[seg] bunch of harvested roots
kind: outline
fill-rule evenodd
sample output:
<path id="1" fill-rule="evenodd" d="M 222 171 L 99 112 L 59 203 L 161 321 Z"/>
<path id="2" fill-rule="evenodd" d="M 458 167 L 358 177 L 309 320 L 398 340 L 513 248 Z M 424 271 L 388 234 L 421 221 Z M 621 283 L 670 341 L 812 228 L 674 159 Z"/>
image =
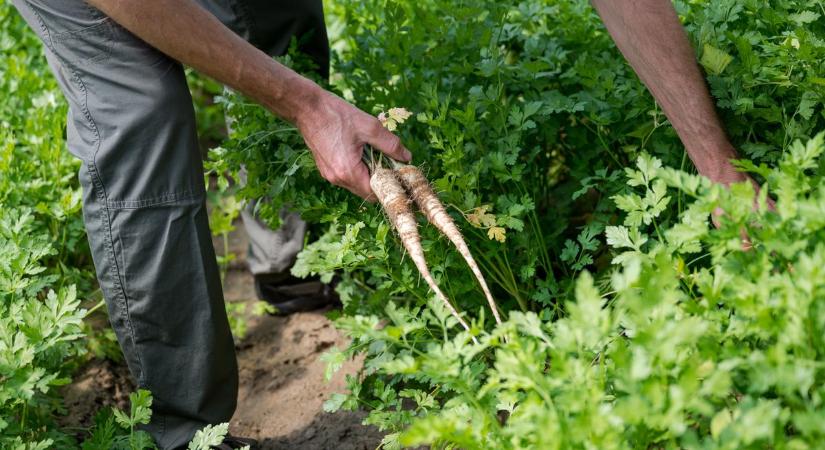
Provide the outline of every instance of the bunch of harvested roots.
<path id="1" fill-rule="evenodd" d="M 365 161 L 371 169 L 370 185 L 401 241 L 421 275 L 438 298 L 468 332 L 470 328 L 435 282 L 427 266 L 415 216 L 411 208 L 413 201 L 428 220 L 432 224 L 453 243 L 469 266 L 479 283 L 486 297 L 496 322 L 500 324 L 501 320 L 498 309 L 486 282 L 461 233 L 444 206 L 438 198 L 429 182 L 418 167 L 387 159 L 391 168 L 384 167 L 381 163 L 384 158 L 372 159 L 370 150 L 365 156 Z"/>

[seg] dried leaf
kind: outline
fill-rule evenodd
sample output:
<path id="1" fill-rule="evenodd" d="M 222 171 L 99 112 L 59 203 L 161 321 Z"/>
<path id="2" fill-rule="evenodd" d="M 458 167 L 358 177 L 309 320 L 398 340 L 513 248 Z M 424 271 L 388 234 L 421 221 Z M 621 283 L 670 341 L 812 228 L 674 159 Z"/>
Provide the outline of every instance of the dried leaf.
<path id="1" fill-rule="evenodd" d="M 487 235 L 489 239 L 497 241 L 503 243 L 506 239 L 506 230 L 502 227 L 497 226 L 493 226 L 488 229 Z"/>

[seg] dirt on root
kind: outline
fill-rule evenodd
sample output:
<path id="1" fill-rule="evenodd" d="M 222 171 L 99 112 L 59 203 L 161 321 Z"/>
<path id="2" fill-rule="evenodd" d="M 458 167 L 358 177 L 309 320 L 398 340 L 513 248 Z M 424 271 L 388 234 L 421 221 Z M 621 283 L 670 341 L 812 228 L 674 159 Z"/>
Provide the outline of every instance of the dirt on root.
<path id="1" fill-rule="evenodd" d="M 295 314 L 287 317 L 248 316 L 246 336 L 236 344 L 240 381 L 237 410 L 230 424 L 230 432 L 235 435 L 259 439 L 261 450 L 301 449 L 312 450 L 361 450 L 376 449 L 383 435 L 376 427 L 361 425 L 365 413 L 355 412 L 324 413 L 322 404 L 332 393 L 345 391 L 345 374 L 354 374 L 361 367 L 362 361 L 348 361 L 329 383 L 324 379 L 325 365 L 319 358 L 329 347 L 346 345 L 346 338 L 339 334 L 322 311 Z M 68 427 L 87 427 L 92 424 L 94 415 L 101 407 L 113 406 L 128 409 L 128 394 L 134 390 L 134 383 L 125 365 L 105 360 L 93 360 L 79 371 L 72 383 L 62 389 L 69 415 L 61 423 Z M 237 228 L 230 237 L 230 249 L 238 258 L 231 266 L 224 281 L 224 294 L 228 302 L 254 302 L 255 296 L 252 276 L 246 271 L 243 262 L 247 239 L 239 222 Z"/>

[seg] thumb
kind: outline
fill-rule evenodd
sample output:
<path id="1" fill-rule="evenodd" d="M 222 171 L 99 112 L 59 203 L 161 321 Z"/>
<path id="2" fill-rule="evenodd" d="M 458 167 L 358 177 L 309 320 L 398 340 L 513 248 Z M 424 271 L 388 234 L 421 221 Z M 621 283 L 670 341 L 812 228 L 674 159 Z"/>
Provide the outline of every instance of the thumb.
<path id="1" fill-rule="evenodd" d="M 376 118 L 375 125 L 367 139 L 367 143 L 374 147 L 393 159 L 403 162 L 410 162 L 412 155 L 403 145 L 399 137 L 394 134 L 383 127 Z"/>

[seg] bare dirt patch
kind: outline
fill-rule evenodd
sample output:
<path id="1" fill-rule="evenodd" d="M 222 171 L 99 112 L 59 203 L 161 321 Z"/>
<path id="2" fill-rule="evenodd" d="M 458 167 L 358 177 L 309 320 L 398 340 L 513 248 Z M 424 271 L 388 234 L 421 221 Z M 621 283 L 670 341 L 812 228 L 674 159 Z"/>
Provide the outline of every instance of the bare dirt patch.
<path id="1" fill-rule="evenodd" d="M 302 313 L 283 318 L 267 317 L 253 319 L 249 333 L 238 349 L 241 386 L 239 396 L 239 407 L 231 424 L 231 431 L 240 436 L 251 436 L 261 440 L 262 449 L 281 449 L 290 448 L 313 449 L 374 449 L 382 438 L 377 429 L 361 425 L 362 414 L 342 412 L 333 414 L 323 413 L 322 404 L 331 393 L 344 391 L 344 373 L 355 373 L 361 362 L 350 362 L 328 384 L 324 379 L 325 364 L 318 358 L 329 347 L 345 345 L 345 341 L 322 313 Z"/>

